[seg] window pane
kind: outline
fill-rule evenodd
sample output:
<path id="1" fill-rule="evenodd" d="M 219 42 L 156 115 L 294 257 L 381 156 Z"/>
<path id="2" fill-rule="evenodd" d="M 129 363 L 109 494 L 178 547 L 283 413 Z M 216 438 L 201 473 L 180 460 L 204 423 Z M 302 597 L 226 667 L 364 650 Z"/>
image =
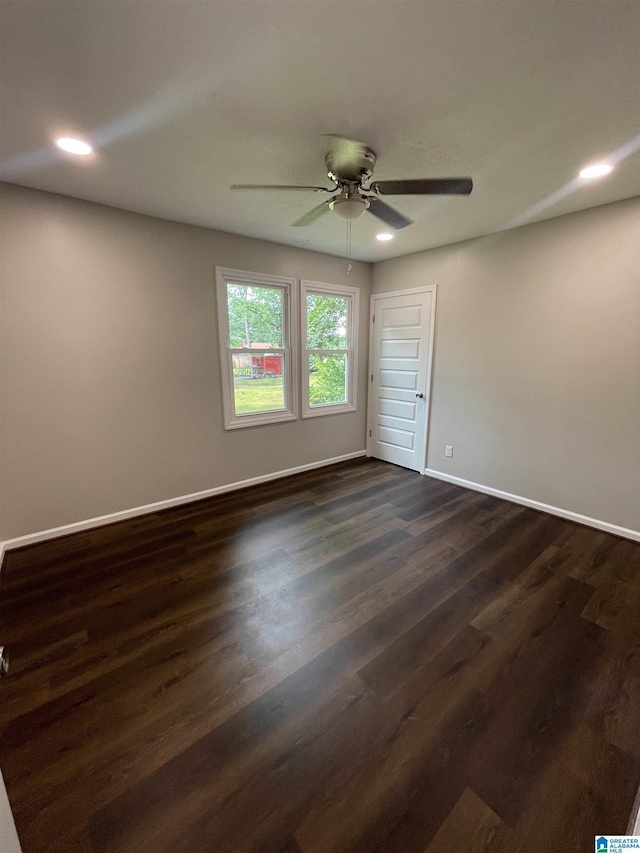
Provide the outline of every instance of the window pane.
<path id="1" fill-rule="evenodd" d="M 316 355 L 312 353 L 309 357 L 309 402 L 311 406 L 335 403 L 343 403 L 347 401 L 346 375 L 347 354 Z"/>
<path id="2" fill-rule="evenodd" d="M 307 349 L 347 349 L 346 335 L 348 311 L 348 299 L 344 297 L 337 297 L 318 294 L 308 293 L 306 306 L 307 314 Z"/>
<path id="3" fill-rule="evenodd" d="M 284 293 L 282 289 L 250 285 L 228 283 L 227 288 L 230 346 L 235 348 L 240 347 L 265 348 L 272 347 L 283 348 L 283 303 Z"/>
<path id="4" fill-rule="evenodd" d="M 233 366 L 235 413 L 240 414 L 274 411 L 285 408 L 284 389 L 284 359 L 282 355 L 265 352 L 259 352 L 255 354 L 236 354 L 232 356 Z"/>

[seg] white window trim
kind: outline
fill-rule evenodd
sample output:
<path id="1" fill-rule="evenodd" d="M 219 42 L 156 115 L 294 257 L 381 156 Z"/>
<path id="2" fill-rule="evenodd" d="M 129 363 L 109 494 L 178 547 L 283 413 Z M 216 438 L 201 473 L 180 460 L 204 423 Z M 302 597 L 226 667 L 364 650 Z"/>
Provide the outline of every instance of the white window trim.
<path id="1" fill-rule="evenodd" d="M 295 278 L 282 277 L 225 268 L 216 266 L 217 311 L 225 429 L 230 430 L 294 420 L 298 419 L 298 314 L 298 296 Z M 254 353 L 263 352 L 249 348 L 234 348 L 230 347 L 227 290 L 227 283 L 270 286 L 282 289 L 288 297 L 284 299 L 283 334 L 283 348 L 269 348 L 269 352 L 285 355 L 285 378 L 284 391 L 286 408 L 268 412 L 240 414 L 235 414 L 232 356 L 240 352 Z"/>
<path id="2" fill-rule="evenodd" d="M 315 282 L 301 279 L 301 361 L 302 393 L 302 418 L 308 418 L 355 411 L 357 407 L 358 347 L 359 305 L 359 289 L 351 286 Z M 345 296 L 349 298 L 348 311 L 347 341 L 351 345 L 344 350 L 310 350 L 306 348 L 307 338 L 307 293 L 317 293 L 332 296 Z M 315 352 L 326 352 L 347 353 L 347 380 L 348 398 L 346 402 L 311 406 L 309 402 L 309 355 Z"/>

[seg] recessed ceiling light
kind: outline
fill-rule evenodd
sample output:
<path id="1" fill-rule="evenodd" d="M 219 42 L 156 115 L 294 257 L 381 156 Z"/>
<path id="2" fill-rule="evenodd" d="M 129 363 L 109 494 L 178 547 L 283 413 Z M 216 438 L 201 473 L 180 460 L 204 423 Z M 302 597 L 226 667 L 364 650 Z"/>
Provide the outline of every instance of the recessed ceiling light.
<path id="1" fill-rule="evenodd" d="M 80 140 L 69 137 L 63 137 L 56 140 L 57 146 L 68 153 L 85 156 L 92 153 L 92 147 L 88 144 Z"/>
<path id="2" fill-rule="evenodd" d="M 579 174 L 582 179 L 591 179 L 604 176 L 612 172 L 614 166 L 607 164 L 595 164 L 581 170 Z"/>
<path id="3" fill-rule="evenodd" d="M 377 240 L 382 241 L 388 241 L 393 239 L 394 235 L 390 233 L 380 233 L 376 235 Z"/>

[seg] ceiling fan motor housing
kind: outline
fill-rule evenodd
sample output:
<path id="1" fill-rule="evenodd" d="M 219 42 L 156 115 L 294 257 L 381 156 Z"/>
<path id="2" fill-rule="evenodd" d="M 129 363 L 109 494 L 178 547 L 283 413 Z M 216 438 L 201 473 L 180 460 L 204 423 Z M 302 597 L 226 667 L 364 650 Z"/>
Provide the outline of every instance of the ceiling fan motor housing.
<path id="1" fill-rule="evenodd" d="M 346 152 L 339 146 L 328 151 L 325 156 L 325 162 L 329 178 L 339 184 L 343 182 L 350 182 L 359 183 L 371 179 L 376 162 L 376 153 L 370 148 L 361 143 L 348 140 L 339 140 L 349 144 Z"/>

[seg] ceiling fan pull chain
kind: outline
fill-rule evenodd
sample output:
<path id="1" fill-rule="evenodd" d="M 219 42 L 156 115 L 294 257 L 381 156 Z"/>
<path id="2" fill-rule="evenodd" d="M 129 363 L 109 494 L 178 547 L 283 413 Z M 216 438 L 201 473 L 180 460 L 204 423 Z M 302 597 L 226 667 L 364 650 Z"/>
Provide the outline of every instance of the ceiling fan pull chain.
<path id="1" fill-rule="evenodd" d="M 350 218 L 347 221 L 347 266 L 344 274 L 348 277 L 350 274 L 352 269 L 351 258 L 351 226 L 352 222 Z"/>

